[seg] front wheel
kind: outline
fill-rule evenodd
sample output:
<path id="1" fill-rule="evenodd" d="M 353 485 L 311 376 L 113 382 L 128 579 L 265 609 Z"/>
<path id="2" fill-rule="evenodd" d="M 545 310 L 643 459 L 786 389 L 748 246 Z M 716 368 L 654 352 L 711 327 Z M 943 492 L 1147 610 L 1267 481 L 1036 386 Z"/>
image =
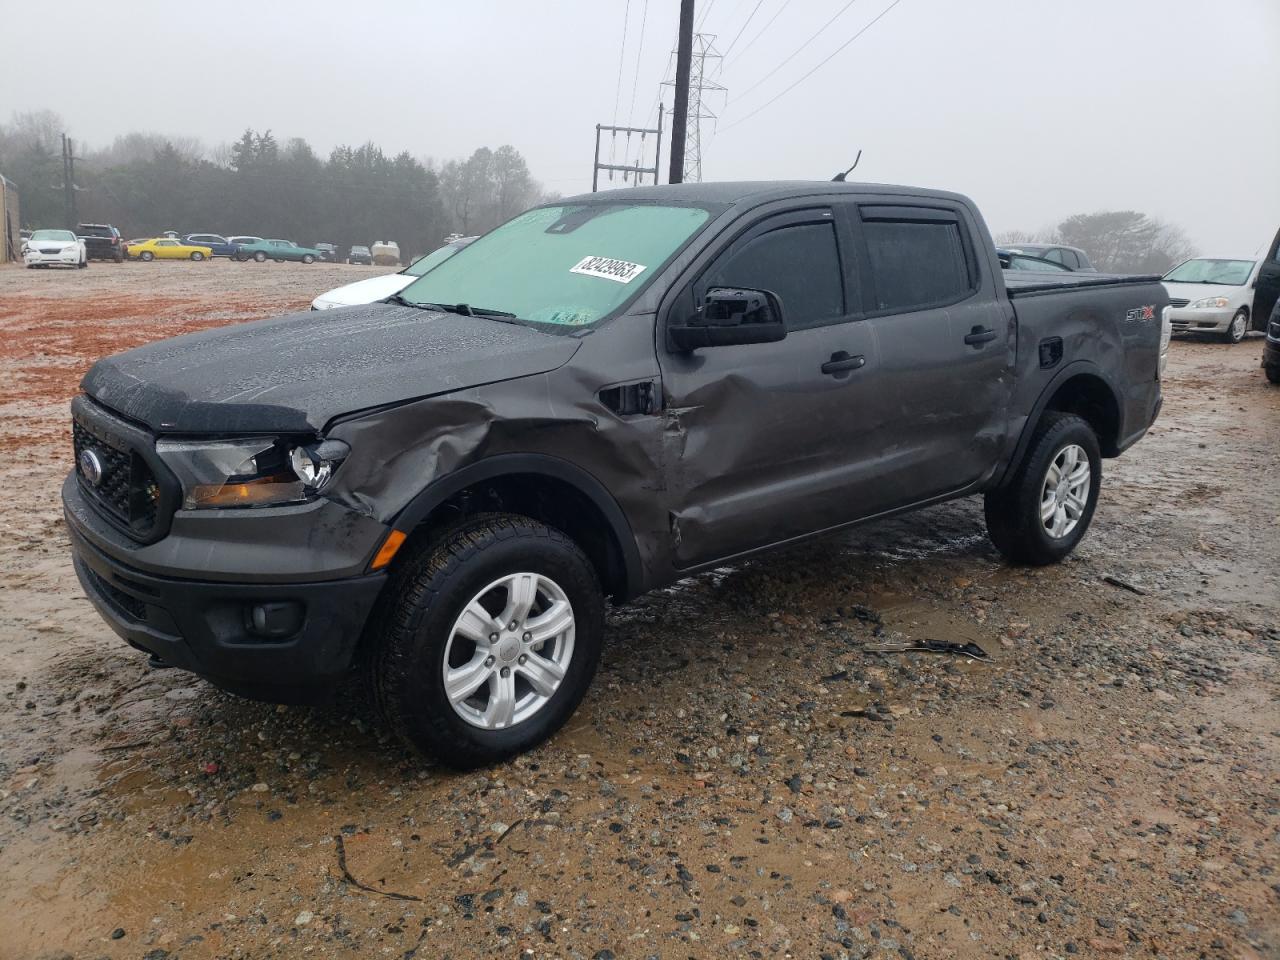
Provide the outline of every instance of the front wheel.
<path id="1" fill-rule="evenodd" d="M 559 729 L 577 708 L 594 675 L 601 650 L 603 627 L 603 596 L 593 566 L 576 544 L 561 532 L 525 517 L 499 514 L 472 519 L 410 556 L 393 577 L 385 619 L 374 627 L 371 682 L 377 704 L 389 727 L 410 745 L 462 770 L 490 764 L 534 747 Z"/>
<path id="2" fill-rule="evenodd" d="M 1280 384 L 1280 366 L 1266 366 L 1264 369 L 1267 380 L 1272 384 Z"/>
<path id="3" fill-rule="evenodd" d="M 301 258 L 303 264 L 310 264 L 315 261 L 315 257 L 309 254 L 305 255 Z"/>
<path id="4" fill-rule="evenodd" d="M 155 258 L 154 254 L 150 251 L 143 251 L 140 255 L 140 259 L 145 262 L 152 262 Z"/>
<path id="5" fill-rule="evenodd" d="M 1234 315 L 1223 338 L 1229 343 L 1238 344 L 1244 340 L 1248 327 L 1248 311 L 1242 306 Z"/>
<path id="6" fill-rule="evenodd" d="M 267 257 L 266 253 L 263 251 L 258 251 L 254 253 L 253 258 L 255 262 L 261 263 L 266 261 Z"/>
<path id="7" fill-rule="evenodd" d="M 985 515 L 989 535 L 999 551 L 1012 562 L 1033 565 L 1045 565 L 1063 560 L 1086 534 L 1095 510 L 1101 482 L 1101 459 L 1097 437 L 1087 421 L 1073 414 L 1050 411 L 1042 417 L 1025 456 L 1008 485 L 985 496 Z"/>
<path id="8" fill-rule="evenodd" d="M 190 259 L 193 261 L 201 261 L 205 259 L 205 255 L 199 251 L 193 251 L 190 255 Z"/>

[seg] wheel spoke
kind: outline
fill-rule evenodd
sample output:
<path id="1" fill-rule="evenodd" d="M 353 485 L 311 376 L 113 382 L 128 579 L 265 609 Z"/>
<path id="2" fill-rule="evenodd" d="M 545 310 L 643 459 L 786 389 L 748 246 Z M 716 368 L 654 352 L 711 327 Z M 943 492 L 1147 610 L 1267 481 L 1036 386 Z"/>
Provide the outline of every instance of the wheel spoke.
<path id="1" fill-rule="evenodd" d="M 1060 481 L 1062 473 L 1056 461 L 1049 466 L 1046 478 L 1046 486 L 1051 486 L 1055 487 Z"/>
<path id="2" fill-rule="evenodd" d="M 492 671 L 485 663 L 485 657 L 480 649 L 471 661 L 458 667 L 447 670 L 445 678 L 446 693 L 452 703 L 459 703 L 473 694 L 487 681 Z"/>
<path id="3" fill-rule="evenodd" d="M 527 656 L 524 663 L 515 667 L 526 679 L 535 692 L 544 697 L 549 697 L 554 693 L 565 674 L 565 668 L 556 662 L 534 653 Z"/>
<path id="4" fill-rule="evenodd" d="M 1072 519 L 1077 519 L 1083 515 L 1086 503 L 1085 499 L 1073 492 L 1068 492 L 1065 499 L 1064 506 L 1068 513 Z"/>
<path id="5" fill-rule="evenodd" d="M 1043 522 L 1047 523 L 1053 516 L 1057 508 L 1057 502 L 1055 497 L 1050 496 L 1041 503 L 1041 518 Z"/>
<path id="6" fill-rule="evenodd" d="M 524 623 L 536 598 L 537 590 L 537 578 L 534 574 L 526 573 L 521 573 L 512 576 L 507 582 L 508 594 L 507 604 L 502 618 L 509 623 L 514 622 L 518 624 Z"/>
<path id="7" fill-rule="evenodd" d="M 484 723 L 491 728 L 500 728 L 508 726 L 512 722 L 516 703 L 514 674 L 509 671 L 505 677 L 499 672 L 490 673 L 489 700 L 483 715 Z"/>
<path id="8" fill-rule="evenodd" d="M 465 608 L 455 627 L 456 632 L 477 644 L 488 644 L 491 634 L 501 632 L 501 627 L 497 622 L 479 602 L 477 597 Z"/>
<path id="9" fill-rule="evenodd" d="M 526 623 L 526 629 L 531 635 L 530 643 L 541 643 L 554 638 L 563 633 L 575 624 L 571 605 L 566 601 L 561 600 L 556 602 L 545 612 Z"/>

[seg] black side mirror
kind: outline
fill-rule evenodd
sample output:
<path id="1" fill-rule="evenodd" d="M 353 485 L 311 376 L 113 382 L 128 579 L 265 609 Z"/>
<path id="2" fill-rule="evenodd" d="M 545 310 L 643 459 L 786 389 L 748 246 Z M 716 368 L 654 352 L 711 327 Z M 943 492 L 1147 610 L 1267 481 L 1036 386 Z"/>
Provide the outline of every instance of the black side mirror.
<path id="1" fill-rule="evenodd" d="M 770 291 L 738 288 L 715 287 L 708 290 L 701 312 L 684 323 L 668 325 L 667 333 L 671 350 L 686 352 L 702 347 L 768 343 L 784 340 L 786 334 L 781 305 L 777 296 Z"/>

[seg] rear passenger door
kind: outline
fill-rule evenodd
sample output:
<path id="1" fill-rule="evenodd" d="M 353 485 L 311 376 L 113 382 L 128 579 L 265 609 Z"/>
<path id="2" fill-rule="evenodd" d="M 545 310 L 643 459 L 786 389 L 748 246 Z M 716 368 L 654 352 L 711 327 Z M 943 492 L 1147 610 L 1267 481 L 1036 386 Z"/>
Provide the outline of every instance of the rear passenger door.
<path id="1" fill-rule="evenodd" d="M 988 257 L 980 257 L 974 239 L 985 236 L 963 205 L 940 200 L 888 202 L 878 198 L 848 204 L 861 268 L 865 321 L 873 331 L 879 363 L 875 381 L 882 414 L 875 424 L 878 482 L 893 493 L 894 506 L 913 504 L 974 488 L 992 475 L 1006 434 L 1016 344 L 1012 310 L 999 299 Z"/>

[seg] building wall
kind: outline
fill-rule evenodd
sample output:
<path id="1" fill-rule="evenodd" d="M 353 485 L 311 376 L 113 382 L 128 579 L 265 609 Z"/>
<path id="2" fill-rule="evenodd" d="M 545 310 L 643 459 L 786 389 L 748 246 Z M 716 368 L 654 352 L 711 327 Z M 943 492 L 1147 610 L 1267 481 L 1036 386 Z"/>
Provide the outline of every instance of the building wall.
<path id="1" fill-rule="evenodd" d="M 0 264 L 19 260 L 20 238 L 19 195 L 16 186 L 0 174 Z"/>

